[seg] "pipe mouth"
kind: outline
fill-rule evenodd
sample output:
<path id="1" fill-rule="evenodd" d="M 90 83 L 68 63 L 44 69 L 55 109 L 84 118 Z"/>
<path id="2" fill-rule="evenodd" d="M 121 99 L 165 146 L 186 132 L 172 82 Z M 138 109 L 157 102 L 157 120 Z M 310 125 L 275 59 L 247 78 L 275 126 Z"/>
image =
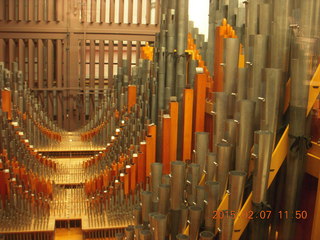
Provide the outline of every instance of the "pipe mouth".
<path id="1" fill-rule="evenodd" d="M 235 176 L 245 176 L 248 174 L 244 171 L 242 171 L 232 170 L 234 171 L 230 171 L 229 174 Z"/>
<path id="2" fill-rule="evenodd" d="M 154 218 L 158 220 L 162 220 L 167 218 L 167 216 L 162 214 L 157 213 L 154 217 Z"/>
<path id="3" fill-rule="evenodd" d="M 189 164 L 189 167 L 200 167 L 200 164 L 196 163 L 193 163 Z"/>
<path id="4" fill-rule="evenodd" d="M 214 234 L 212 232 L 208 231 L 204 231 L 200 233 L 200 237 L 204 237 L 209 238 L 214 237 Z"/>
<path id="5" fill-rule="evenodd" d="M 206 180 L 205 185 L 218 186 L 219 186 L 219 182 L 215 181 L 207 181 Z"/>
<path id="6" fill-rule="evenodd" d="M 171 165 L 176 165 L 179 166 L 177 165 L 183 166 L 186 164 L 182 161 L 173 161 L 172 160 Z"/>
<path id="7" fill-rule="evenodd" d="M 153 166 L 151 165 L 157 166 L 162 166 L 162 163 L 158 162 L 155 162 L 150 165 Z"/>
<path id="8" fill-rule="evenodd" d="M 206 132 L 195 132 L 196 135 L 208 135 L 210 133 Z"/>
<path id="9" fill-rule="evenodd" d="M 175 237 L 180 240 L 181 238 L 181 240 L 184 239 L 188 239 L 190 238 L 186 235 L 183 234 L 179 234 Z"/>
<path id="10" fill-rule="evenodd" d="M 198 206 L 190 206 L 189 209 L 193 211 L 202 211 L 202 208 Z"/>
<path id="11" fill-rule="evenodd" d="M 144 191 L 140 194 L 145 195 L 152 195 L 152 192 L 150 191 Z"/>
<path id="12" fill-rule="evenodd" d="M 216 157 L 218 155 L 216 153 L 212 152 L 208 152 L 207 155 L 210 156 Z"/>
<path id="13" fill-rule="evenodd" d="M 221 142 L 217 144 L 216 143 L 217 147 L 232 147 L 232 144 L 230 143 L 225 142 Z"/>

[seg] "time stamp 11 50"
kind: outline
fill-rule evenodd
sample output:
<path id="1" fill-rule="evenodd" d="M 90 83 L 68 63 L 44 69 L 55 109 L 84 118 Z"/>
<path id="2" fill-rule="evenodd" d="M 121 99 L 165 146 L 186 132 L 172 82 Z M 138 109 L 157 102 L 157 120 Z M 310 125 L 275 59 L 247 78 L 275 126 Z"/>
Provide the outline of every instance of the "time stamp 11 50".
<path id="1" fill-rule="evenodd" d="M 306 210 L 297 210 L 292 212 L 290 211 L 278 211 L 264 210 L 257 212 L 252 211 L 252 210 L 245 212 L 230 211 L 230 210 L 219 211 L 217 210 L 218 211 L 213 211 L 213 219 L 219 219 L 230 218 L 234 219 L 239 218 L 243 218 L 252 220 L 255 219 L 270 219 L 274 217 L 278 217 L 280 219 L 298 219 L 296 220 L 303 219 L 301 220 L 307 219 L 308 215 L 308 214 Z"/>

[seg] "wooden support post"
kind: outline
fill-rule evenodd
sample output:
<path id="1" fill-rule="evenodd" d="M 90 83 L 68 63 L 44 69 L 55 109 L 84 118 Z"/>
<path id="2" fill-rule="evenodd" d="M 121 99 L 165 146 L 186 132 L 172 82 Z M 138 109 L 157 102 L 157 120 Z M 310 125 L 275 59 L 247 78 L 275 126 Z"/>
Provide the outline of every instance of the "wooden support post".
<path id="1" fill-rule="evenodd" d="M 132 41 L 127 41 L 127 55 L 128 69 L 128 73 L 127 71 L 128 76 L 131 76 L 131 71 L 132 55 Z"/>
<path id="2" fill-rule="evenodd" d="M 43 21 L 44 10 L 44 6 L 43 2 L 44 4 L 43 0 L 38 0 L 37 16 L 37 20 L 38 22 Z"/>
<path id="3" fill-rule="evenodd" d="M 96 4 L 96 0 L 91 0 L 91 11 L 90 22 L 92 23 L 96 22 L 96 10 L 97 12 Z"/>
<path id="4" fill-rule="evenodd" d="M 55 57 L 56 65 L 56 83 L 58 88 L 62 87 L 62 40 L 58 39 L 56 43 L 56 59 Z M 62 110 L 62 94 L 59 90 L 59 92 L 57 92 L 57 105 L 56 103 L 57 109 L 56 108 L 58 124 L 60 126 L 62 126 L 62 119 L 63 121 L 62 115 L 63 117 Z"/>
<path id="5" fill-rule="evenodd" d="M 12 67 L 12 65 L 15 60 L 15 54 L 16 48 L 15 43 L 13 39 L 9 39 L 9 63 L 8 68 L 11 72 L 13 70 Z"/>
<path id="6" fill-rule="evenodd" d="M 108 86 L 110 89 L 113 85 L 113 51 L 114 45 L 112 40 L 109 41 L 108 52 Z"/>
<path id="7" fill-rule="evenodd" d="M 123 41 L 120 41 L 119 39 L 117 48 L 118 50 L 118 55 L 117 57 L 118 67 L 122 67 L 123 63 L 122 65 L 123 61 Z"/>
<path id="8" fill-rule="evenodd" d="M 19 0 L 18 3 L 18 19 L 16 20 L 21 21 L 23 21 L 25 19 L 24 8 L 25 10 L 24 5 L 24 0 Z M 0 10 L 0 12 L 1 11 L 3 10 Z M 1 5 L 0 7 L 1 8 Z"/>
<path id="9" fill-rule="evenodd" d="M 151 16 L 151 0 L 146 0 L 146 24 L 148 25 L 150 24 Z"/>
<path id="10" fill-rule="evenodd" d="M 125 23 L 124 22 L 124 0 L 119 0 L 119 24 Z"/>
<path id="11" fill-rule="evenodd" d="M 81 88 L 85 88 L 86 71 L 86 41 L 87 40 L 83 39 L 81 41 L 80 59 L 80 86 Z"/>
<path id="12" fill-rule="evenodd" d="M 193 89 L 184 89 L 183 104 L 183 129 L 182 156 L 182 160 L 185 161 L 191 159 L 192 133 L 192 129 L 193 109 Z"/>
<path id="13" fill-rule="evenodd" d="M 25 44 L 23 39 L 19 39 L 18 44 L 19 52 L 18 56 L 19 55 L 18 59 L 19 63 L 19 70 L 21 70 L 24 75 L 25 73 Z M 25 74 L 24 77 L 25 79 Z M 0 50 L 1 52 L 1 48 Z"/>
<path id="14" fill-rule="evenodd" d="M 87 22 L 87 0 L 81 0 L 81 22 L 83 23 Z"/>
<path id="15" fill-rule="evenodd" d="M 103 53 L 105 53 L 104 46 L 104 40 L 100 40 L 99 43 L 99 89 L 103 89 L 104 87 L 104 58 L 105 54 Z"/>
<path id="16" fill-rule="evenodd" d="M 137 8 L 138 13 L 136 14 L 138 14 L 137 17 L 137 24 L 142 24 L 142 0 L 137 0 L 138 3 Z"/>
<path id="17" fill-rule="evenodd" d="M 42 39 L 38 39 L 37 52 L 38 53 L 37 60 L 38 61 L 37 68 L 38 80 L 37 78 L 38 84 L 38 88 L 43 88 L 43 75 L 44 63 L 43 59 L 44 55 L 43 48 L 43 41 Z"/>
<path id="18" fill-rule="evenodd" d="M 32 1 L 27 1 L 28 6 L 27 4 L 28 13 L 27 11 L 28 15 L 27 20 L 29 21 L 33 21 L 34 19 L 34 2 Z"/>
<path id="19" fill-rule="evenodd" d="M 53 0 L 48 0 L 47 3 L 47 21 L 50 22 L 54 20 L 53 16 L 54 14 L 53 10 L 54 8 L 54 4 Z"/>
<path id="20" fill-rule="evenodd" d="M 32 39 L 29 39 L 28 42 L 28 76 L 29 88 L 33 88 L 34 86 L 34 43 Z"/>
<path id="21" fill-rule="evenodd" d="M 160 0 L 156 0 L 155 13 L 155 25 L 158 25 L 160 21 Z"/>
<path id="22" fill-rule="evenodd" d="M 52 40 L 49 39 L 48 41 L 47 52 L 47 58 L 48 56 L 47 63 L 47 87 L 51 89 L 53 86 L 53 66 L 54 68 L 53 60 L 54 62 L 53 55 L 54 57 L 53 48 L 53 44 Z M 50 91 L 48 93 L 48 114 L 51 119 L 53 118 L 53 93 L 54 92 Z"/>
<path id="23" fill-rule="evenodd" d="M 133 20 L 133 0 L 128 0 L 128 24 L 132 24 Z"/>
<path id="24" fill-rule="evenodd" d="M 5 53 L 6 45 L 4 39 L 0 39 L 0 61 L 3 62 L 5 61 Z"/>
<path id="25" fill-rule="evenodd" d="M 8 3 L 8 12 L 7 19 L 8 21 L 12 21 L 14 20 L 15 12 L 15 1 L 11 0 L 9 0 Z"/>
<path id="26" fill-rule="evenodd" d="M 5 19 L 5 0 L 0 0 L 0 21 L 6 20 Z"/>
<path id="27" fill-rule="evenodd" d="M 110 0 L 110 5 L 109 12 L 110 10 L 109 15 L 109 23 L 114 23 L 115 11 L 115 0 Z"/>
<path id="28" fill-rule="evenodd" d="M 106 20 L 106 0 L 99 0 L 101 1 L 100 4 L 100 23 L 104 23 Z"/>

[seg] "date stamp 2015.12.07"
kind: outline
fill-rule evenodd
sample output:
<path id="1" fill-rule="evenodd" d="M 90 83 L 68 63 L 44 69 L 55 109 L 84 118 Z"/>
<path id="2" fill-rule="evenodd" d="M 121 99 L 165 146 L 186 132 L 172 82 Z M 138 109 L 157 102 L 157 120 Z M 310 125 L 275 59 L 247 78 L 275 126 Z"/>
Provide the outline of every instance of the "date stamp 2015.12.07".
<path id="1" fill-rule="evenodd" d="M 270 219 L 274 217 L 278 217 L 280 219 L 307 219 L 308 215 L 307 211 L 305 210 L 297 210 L 292 212 L 286 211 L 278 211 L 264 210 L 257 212 L 255 212 L 251 210 L 246 212 L 240 211 L 239 212 L 235 211 L 223 210 L 225 211 L 220 211 L 216 210 L 218 211 L 213 211 L 213 219 L 217 219 L 230 218 L 234 219 L 239 218 L 244 218 L 252 220 L 255 219 Z"/>

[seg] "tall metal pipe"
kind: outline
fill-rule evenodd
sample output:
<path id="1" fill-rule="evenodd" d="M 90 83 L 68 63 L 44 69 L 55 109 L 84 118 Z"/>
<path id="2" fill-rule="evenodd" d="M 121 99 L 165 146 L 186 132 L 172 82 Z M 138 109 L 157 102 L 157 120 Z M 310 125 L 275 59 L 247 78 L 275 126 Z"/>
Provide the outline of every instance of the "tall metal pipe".
<path id="1" fill-rule="evenodd" d="M 157 205 L 159 201 L 159 185 L 161 184 L 162 176 L 162 163 L 152 163 L 151 166 L 151 185 L 152 197 L 153 207 L 157 206 Z M 156 210 L 155 208 L 154 210 Z"/>
<path id="2" fill-rule="evenodd" d="M 247 174 L 243 171 L 230 171 L 229 174 L 229 185 L 228 190 L 230 195 L 229 198 L 228 205 L 228 209 L 231 211 L 235 211 L 237 214 L 241 207 L 244 190 L 245 183 Z"/>
<path id="3" fill-rule="evenodd" d="M 139 206 L 135 206 L 133 210 L 133 213 L 134 225 L 138 225 L 142 224 L 142 210 L 141 206 L 137 205 Z"/>
<path id="4" fill-rule="evenodd" d="M 261 112 L 263 112 L 261 122 L 261 127 L 260 125 L 261 130 L 270 130 L 273 134 L 273 144 L 272 148 L 274 148 L 277 129 L 279 112 L 283 112 L 283 110 L 279 108 L 280 98 L 281 92 L 282 90 L 281 85 L 282 77 L 282 73 L 281 69 L 265 68 L 267 69 L 263 69 L 263 80 L 265 84 L 265 94 L 264 99 L 265 97 L 264 106 Z"/>
<path id="5" fill-rule="evenodd" d="M 198 239 L 199 232 L 201 221 L 201 216 L 202 208 L 197 206 L 192 206 L 190 207 L 189 208 L 189 216 L 190 222 L 189 227 L 190 225 L 189 234 L 190 238 L 196 240 Z"/>
<path id="6" fill-rule="evenodd" d="M 148 224 L 149 222 L 149 214 L 152 210 L 152 192 L 148 191 L 144 191 L 141 193 L 142 205 L 142 220 L 143 224 Z"/>
<path id="7" fill-rule="evenodd" d="M 223 240 L 232 240 L 233 231 L 233 227 L 234 221 L 233 216 L 231 212 L 227 210 L 222 213 L 224 214 L 222 220 L 221 235 L 220 239 Z"/>
<path id="8" fill-rule="evenodd" d="M 172 175 L 171 184 L 171 209 L 176 210 L 182 209 L 181 208 L 181 204 L 183 201 L 184 192 L 185 180 L 185 163 L 181 161 L 174 161 L 172 162 L 171 163 L 171 177 Z"/>
<path id="9" fill-rule="evenodd" d="M 217 210 L 219 200 L 219 196 L 220 188 L 221 187 L 219 182 L 217 182 L 209 181 L 205 183 L 205 196 L 206 204 L 204 213 L 205 219 L 205 229 L 210 231 L 214 231 L 215 221 L 214 223 L 213 217 L 213 213 L 216 209 Z"/>
<path id="10" fill-rule="evenodd" d="M 247 172 L 249 163 L 251 149 L 253 144 L 253 126 L 254 120 L 255 102 L 248 100 L 241 100 L 240 103 L 240 111 L 239 132 L 239 136 L 236 148 L 236 157 L 235 170 L 238 170 Z"/>
<path id="11" fill-rule="evenodd" d="M 133 240 L 134 238 L 134 228 L 132 226 L 128 226 L 130 227 L 125 228 L 125 234 L 126 240 Z"/>
<path id="12" fill-rule="evenodd" d="M 212 148 L 213 152 L 216 152 L 217 146 L 217 144 L 221 142 L 224 137 L 225 129 L 225 123 L 227 116 L 227 107 L 228 95 L 224 92 L 216 92 L 215 94 L 214 92 L 215 106 L 215 113 L 213 117 L 214 134 L 213 135 L 213 144 Z"/>
<path id="13" fill-rule="evenodd" d="M 170 185 L 166 184 L 160 184 L 159 187 L 159 198 L 158 213 L 166 215 L 168 213 L 170 205 Z"/>
<path id="14" fill-rule="evenodd" d="M 152 240 L 152 234 L 150 230 L 142 230 L 140 233 L 140 239 L 143 240 Z"/>
<path id="15" fill-rule="evenodd" d="M 232 145 L 228 143 L 219 143 L 217 146 L 217 160 L 218 164 L 217 175 L 217 180 L 220 184 L 219 200 L 221 200 L 226 190 L 228 177 L 227 175 L 230 169 L 230 163 L 232 155 Z"/>
<path id="16" fill-rule="evenodd" d="M 212 181 L 216 180 L 217 169 L 218 167 L 217 159 L 217 155 L 215 153 L 209 152 L 207 157 L 206 170 L 206 181 Z"/>
<path id="17" fill-rule="evenodd" d="M 200 166 L 200 173 L 201 173 L 205 170 L 206 164 L 207 155 L 208 149 L 209 137 L 209 133 L 207 132 L 195 132 L 195 162 L 199 164 Z"/>
<path id="18" fill-rule="evenodd" d="M 237 136 L 239 126 L 239 122 L 233 119 L 228 119 L 226 122 L 226 126 L 225 139 L 228 143 L 232 144 L 232 154 L 230 162 L 230 170 L 234 170 L 235 168 L 235 157 L 236 151 L 235 153 L 236 148 Z"/>
<path id="19" fill-rule="evenodd" d="M 154 217 L 155 219 L 155 225 L 154 236 L 154 240 L 165 240 L 166 236 L 167 218 L 167 216 L 162 214 L 159 214 Z"/>

